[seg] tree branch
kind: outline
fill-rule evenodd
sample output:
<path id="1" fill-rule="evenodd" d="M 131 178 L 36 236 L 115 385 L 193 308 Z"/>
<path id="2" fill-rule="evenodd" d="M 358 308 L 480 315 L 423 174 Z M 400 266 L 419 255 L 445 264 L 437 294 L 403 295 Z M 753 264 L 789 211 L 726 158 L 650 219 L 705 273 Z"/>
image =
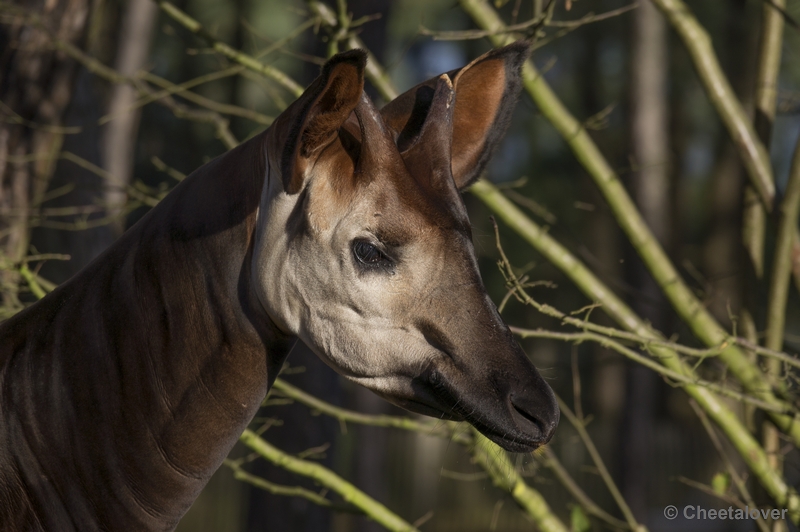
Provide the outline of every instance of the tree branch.
<path id="1" fill-rule="evenodd" d="M 533 519 L 538 529 L 544 532 L 568 532 L 567 527 L 555 515 L 539 492 L 528 486 L 514 467 L 505 452 L 490 441 L 476 430 L 472 428 L 474 442 L 471 450 L 474 458 L 489 474 L 496 486 L 511 494 L 514 499 Z"/>
<path id="2" fill-rule="evenodd" d="M 611 494 L 629 526 L 633 531 L 646 531 L 646 527 L 638 523 L 624 498 L 615 483 L 604 463 L 597 449 L 585 428 L 584 420 L 578 418 L 559 396 L 558 401 L 562 414 L 564 414 L 576 430 L 596 467 L 607 488 Z"/>
<path id="3" fill-rule="evenodd" d="M 524 85 L 540 110 L 559 132 L 572 149 L 577 159 L 588 171 L 610 205 L 618 223 L 677 312 L 692 329 L 695 335 L 709 346 L 727 345 L 719 356 L 748 392 L 769 403 L 781 404 L 772 392 L 772 387 L 755 363 L 729 339 L 730 335 L 721 327 L 687 286 L 646 224 L 617 176 L 581 124 L 568 111 L 530 61 L 526 61 L 523 71 Z M 520 212 L 488 183 L 477 183 L 471 190 L 498 214 L 503 215 L 496 209 L 498 202 L 507 203 L 521 218 L 509 223 L 518 231 L 532 231 L 535 224 Z M 461 5 L 479 26 L 492 31 L 504 25 L 494 10 L 485 0 L 460 0 Z M 596 301 L 605 301 L 603 308 L 624 322 L 624 328 L 631 330 L 638 318 L 604 286 L 601 298 L 589 296 Z M 800 423 L 795 423 L 792 418 L 772 412 L 774 422 L 800 446 Z M 512 36 L 500 37 L 491 37 L 495 45 L 505 44 L 513 40 Z M 565 261 L 563 255 L 556 258 L 569 270 L 576 269 L 571 260 Z M 488 203 L 492 197 L 495 208 Z M 597 285 L 592 283 L 592 290 L 597 290 Z"/>
<path id="4" fill-rule="evenodd" d="M 294 473 L 311 478 L 327 488 L 336 492 L 347 502 L 360 509 L 369 517 L 389 530 L 397 532 L 420 532 L 416 528 L 395 514 L 384 505 L 376 501 L 353 485 L 320 464 L 296 458 L 280 450 L 261 438 L 253 431 L 246 429 L 240 437 L 240 441 L 267 460 L 280 467 Z"/>
<path id="5" fill-rule="evenodd" d="M 595 503 L 589 497 L 580 487 L 570 475 L 558 459 L 555 453 L 549 446 L 545 446 L 541 456 L 535 455 L 541 460 L 545 466 L 551 470 L 559 481 L 567 490 L 586 512 L 604 521 L 614 527 L 624 529 L 630 529 L 629 524 L 614 517 L 606 512 Z"/>
<path id="6" fill-rule="evenodd" d="M 769 154 L 757 134 L 750 120 L 738 100 L 719 64 L 709 35 L 682 0 L 652 0 L 667 18 L 682 39 L 693 61 L 699 76 L 713 105 L 726 127 L 743 160 L 747 173 L 767 212 L 772 211 L 775 192 L 774 181 Z"/>
<path id="7" fill-rule="evenodd" d="M 265 65 L 253 57 L 217 40 L 196 20 L 170 2 L 163 0 L 152 0 L 169 16 L 188 30 L 208 42 L 212 49 L 235 62 L 240 64 L 253 71 L 263 75 L 275 81 L 292 93 L 296 98 L 303 93 L 303 88 L 287 75 L 281 71 L 269 65 Z"/>
<path id="8" fill-rule="evenodd" d="M 249 473 L 243 469 L 237 461 L 225 459 L 224 464 L 233 470 L 234 478 L 252 485 L 273 494 L 277 495 L 303 498 L 317 505 L 337 511 L 360 514 L 365 515 L 363 511 L 351 505 L 342 505 L 336 504 L 315 492 L 299 486 L 284 486 L 273 483 L 263 478 Z"/>
<path id="9" fill-rule="evenodd" d="M 580 261 L 546 232 L 526 216 L 491 184 L 481 180 L 474 184 L 470 190 L 535 249 L 569 277 L 590 300 L 598 302 L 608 314 L 625 328 L 639 335 L 659 340 L 664 340 L 614 294 Z M 697 401 L 728 437 L 745 462 L 773 498 L 790 508 L 793 520 L 800 520 L 800 498 L 770 466 L 765 452 L 732 411 L 711 391 L 700 386 L 688 385 L 683 389 Z M 695 378 L 693 372 L 674 351 L 661 347 L 653 347 L 658 360 L 672 370 L 691 378 Z"/>

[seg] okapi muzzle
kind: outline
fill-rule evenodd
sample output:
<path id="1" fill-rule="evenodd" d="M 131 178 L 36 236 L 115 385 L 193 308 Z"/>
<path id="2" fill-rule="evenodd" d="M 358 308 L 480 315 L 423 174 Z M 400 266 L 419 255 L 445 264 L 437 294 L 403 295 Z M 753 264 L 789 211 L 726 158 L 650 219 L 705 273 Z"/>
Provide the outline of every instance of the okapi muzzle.
<path id="1" fill-rule="evenodd" d="M 0 529 L 14 531 L 172 530 L 251 421 L 298 337 L 338 372 L 407 409 L 442 418 L 464 420 L 510 451 L 530 451 L 550 440 L 560 417 L 553 393 L 511 335 L 482 286 L 461 191 L 478 178 L 505 131 L 521 87 L 520 70 L 530 48 L 523 42 L 487 53 L 466 66 L 424 82 L 377 110 L 363 91 L 366 53 L 356 50 L 334 56 L 307 90 L 264 132 L 195 171 L 91 264 L 38 302 L 0 325 Z"/>

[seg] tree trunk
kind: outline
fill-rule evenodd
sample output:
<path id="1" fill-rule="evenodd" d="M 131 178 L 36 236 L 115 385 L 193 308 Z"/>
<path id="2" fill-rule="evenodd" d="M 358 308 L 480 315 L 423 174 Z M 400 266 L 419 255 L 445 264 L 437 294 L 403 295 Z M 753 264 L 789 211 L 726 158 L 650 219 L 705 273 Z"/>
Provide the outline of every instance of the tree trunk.
<path id="1" fill-rule="evenodd" d="M 631 146 L 634 166 L 630 183 L 636 204 L 656 238 L 665 246 L 669 240 L 670 214 L 670 196 L 667 91 L 666 75 L 668 70 L 666 24 L 662 16 L 650 1 L 640 4 L 633 19 L 633 38 L 631 44 Z M 653 447 L 654 420 L 660 387 L 660 379 L 654 372 L 637 364 L 628 364 L 627 399 L 623 422 L 622 484 L 625 497 L 637 518 L 643 521 L 647 518 L 648 498 L 648 482 L 647 473 Z M 629 262 L 631 283 L 637 296 L 632 303 L 635 310 L 657 328 L 663 330 L 667 320 L 664 300 L 659 288 L 638 256 Z"/>
<path id="2" fill-rule="evenodd" d="M 8 11 L 13 22 L 0 26 L 0 100 L 3 104 L 0 110 L 3 118 L 0 122 L 0 213 L 0 259 L 10 265 L 0 271 L 2 287 L 2 304 L 5 311 L 12 312 L 20 308 L 17 286 L 19 278 L 14 266 L 26 256 L 30 243 L 30 212 L 39 206 L 48 187 L 55 165 L 54 157 L 60 150 L 64 135 L 59 128 L 63 123 L 66 109 L 71 99 L 77 68 L 76 63 L 50 46 L 51 37 L 80 46 L 85 37 L 86 22 L 92 6 L 92 0 L 17 0 Z"/>
<path id="3" fill-rule="evenodd" d="M 105 198 L 109 207 L 109 214 L 119 214 L 126 199 L 122 186 L 130 184 L 132 180 L 134 160 L 134 151 L 141 112 L 140 108 L 133 108 L 138 96 L 135 88 L 129 85 L 119 84 L 113 87 L 107 113 L 112 119 L 105 128 L 103 143 L 103 156 L 104 168 L 114 177 L 116 183 L 105 183 Z M 153 1 L 128 0 L 121 22 L 120 35 L 115 68 L 122 75 L 133 76 L 146 65 L 158 12 L 158 6 Z M 114 224 L 117 233 L 121 233 L 125 228 L 124 220 L 118 219 Z"/>

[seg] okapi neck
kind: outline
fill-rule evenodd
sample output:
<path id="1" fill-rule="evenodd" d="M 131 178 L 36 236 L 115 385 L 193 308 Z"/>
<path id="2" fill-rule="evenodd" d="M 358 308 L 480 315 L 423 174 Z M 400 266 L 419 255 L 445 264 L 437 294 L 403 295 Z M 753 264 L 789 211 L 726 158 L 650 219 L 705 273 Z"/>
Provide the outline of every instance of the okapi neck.
<path id="1" fill-rule="evenodd" d="M 129 524 L 129 528 L 165 529 L 175 526 L 251 420 L 294 341 L 277 330 L 259 306 L 250 286 L 250 257 L 265 166 L 263 133 L 195 172 L 87 268 L 38 303 L 0 326 L 0 389 L 6 424 L 0 428 L 0 446 L 11 454 L 0 458 L 0 493 L 27 485 L 26 511 L 0 518 L 0 522 L 25 524 L 37 514 L 46 530 L 70 530 L 73 523 Z"/>

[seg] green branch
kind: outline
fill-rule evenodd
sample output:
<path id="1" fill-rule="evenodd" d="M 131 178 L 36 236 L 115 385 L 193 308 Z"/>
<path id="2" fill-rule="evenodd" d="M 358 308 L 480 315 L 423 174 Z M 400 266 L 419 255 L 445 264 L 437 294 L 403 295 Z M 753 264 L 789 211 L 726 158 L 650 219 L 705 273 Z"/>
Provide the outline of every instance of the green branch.
<path id="1" fill-rule="evenodd" d="M 774 182 L 769 154 L 758 136 L 752 123 L 739 102 L 718 61 L 709 35 L 682 0 L 652 0 L 667 18 L 682 39 L 693 61 L 698 74 L 714 107 L 725 125 L 742 159 L 751 183 L 769 213 L 772 209 L 775 192 Z"/>
<path id="2" fill-rule="evenodd" d="M 575 156 L 590 174 L 608 202 L 618 223 L 679 315 L 691 328 L 696 336 L 709 346 L 727 345 L 719 356 L 748 392 L 768 403 L 777 405 L 780 410 L 787 410 L 786 405 L 774 396 L 771 385 L 756 364 L 730 340 L 730 335 L 720 326 L 681 278 L 674 266 L 644 221 L 621 182 L 585 129 L 569 112 L 531 62 L 527 60 L 523 70 L 524 85 L 542 113 L 552 123 L 572 149 Z M 504 25 L 493 8 L 484 0 L 460 0 L 461 5 L 478 25 L 488 30 L 501 30 Z M 629 310 L 620 313 L 616 299 L 607 288 L 603 287 L 601 297 L 591 297 L 596 301 L 605 301 L 604 309 L 621 322 L 626 329 L 633 330 Z M 793 418 L 772 412 L 772 419 L 779 428 L 791 436 L 796 445 L 800 445 L 800 425 Z M 487 198 L 497 190 L 485 183 L 471 189 L 488 205 Z M 492 36 L 494 45 L 505 44 L 513 40 L 511 36 Z M 572 271 L 573 265 L 567 261 L 563 265 Z"/>
<path id="3" fill-rule="evenodd" d="M 280 394 L 293 399 L 315 410 L 339 420 L 374 426 L 390 427 L 417 432 L 423 434 L 445 438 L 470 447 L 474 446 L 474 437 L 455 428 L 463 425 L 449 423 L 444 425 L 440 422 L 421 422 L 405 417 L 378 415 L 369 415 L 340 408 L 319 399 L 277 378 L 274 387 Z M 540 493 L 526 484 L 523 478 L 514 472 L 515 478 L 502 480 L 501 487 L 508 489 L 513 497 L 542 530 L 565 530 L 564 526 L 549 508 Z M 484 438 L 483 447 L 492 451 L 481 455 L 479 462 L 496 482 L 493 472 L 504 471 L 511 466 L 503 450 Z"/>
<path id="4" fill-rule="evenodd" d="M 397 428 L 429 435 L 452 439 L 461 443 L 469 443 L 468 438 L 438 421 L 419 421 L 406 417 L 383 415 L 370 415 L 334 406 L 290 384 L 282 379 L 276 379 L 270 394 L 277 392 L 281 395 L 301 403 L 313 410 L 332 417 L 342 422 L 350 422 L 372 426 Z"/>
<path id="5" fill-rule="evenodd" d="M 33 295 L 38 299 L 42 299 L 47 293 L 38 282 L 37 277 L 28 267 L 27 264 L 22 264 L 19 268 L 19 272 L 28 285 Z"/>
<path id="6" fill-rule="evenodd" d="M 780 206 L 779 213 L 779 224 L 769 291 L 766 337 L 766 348 L 780 350 L 783 344 L 786 314 L 786 307 L 791 279 L 794 245 L 794 236 L 797 230 L 798 218 L 800 211 L 800 138 L 798 140 L 794 155 L 785 196 Z"/>
<path id="7" fill-rule="evenodd" d="M 545 532 L 568 532 L 567 528 L 553 513 L 546 501 L 538 491 L 530 488 L 513 465 L 504 451 L 500 449 L 474 428 L 472 428 L 474 442 L 471 449 L 474 460 L 488 472 L 494 484 L 501 489 L 510 493 L 514 499 L 535 522 L 538 530 Z"/>
<path id="8" fill-rule="evenodd" d="M 577 417 L 559 396 L 558 400 L 559 406 L 561 411 L 576 430 L 584 445 L 593 461 L 598 472 L 626 520 L 631 529 L 637 531 L 647 531 L 646 527 L 638 523 L 624 498 L 619 490 L 605 465 L 599 452 L 594 444 L 585 427 L 585 421 Z"/>
<path id="9" fill-rule="evenodd" d="M 294 457 L 280 450 L 261 438 L 253 431 L 246 429 L 240 437 L 240 441 L 267 460 L 280 467 L 294 473 L 311 478 L 323 486 L 336 492 L 346 501 L 359 509 L 372 519 L 389 530 L 399 532 L 420 532 L 416 528 L 395 514 L 385 506 L 373 499 L 353 485 L 340 477 L 329 469 L 317 463 Z"/>
<path id="10" fill-rule="evenodd" d="M 188 30 L 205 40 L 211 47 L 215 51 L 235 62 L 240 64 L 249 69 L 273 80 L 288 90 L 296 97 L 300 96 L 303 92 L 303 88 L 283 72 L 269 65 L 264 64 L 251 56 L 217 40 L 196 20 L 170 2 L 162 0 L 154 0 L 165 13 Z"/>
<path id="11" fill-rule="evenodd" d="M 352 513 L 365 514 L 360 509 L 347 505 L 339 505 L 335 504 L 321 495 L 305 488 L 298 486 L 284 486 L 273 483 L 261 477 L 249 473 L 241 468 L 240 464 L 236 461 L 225 459 L 224 464 L 233 470 L 233 474 L 235 479 L 245 482 L 275 495 L 304 498 L 315 504 L 332 510 Z"/>
<path id="12" fill-rule="evenodd" d="M 479 181 L 469 190 L 477 196 L 501 219 L 548 260 L 567 275 L 590 300 L 600 303 L 606 313 L 625 328 L 639 335 L 659 340 L 664 339 L 638 316 L 583 264 L 578 259 L 523 213 L 493 185 L 484 181 Z M 800 521 L 800 500 L 794 490 L 789 488 L 782 477 L 771 468 L 764 450 L 732 411 L 709 389 L 694 385 L 686 385 L 685 389 L 688 395 L 695 399 L 727 436 L 750 469 L 771 496 L 790 510 L 794 522 Z M 696 379 L 694 372 L 675 352 L 667 348 L 654 346 L 652 350 L 660 362 L 670 369 L 692 379 Z"/>

